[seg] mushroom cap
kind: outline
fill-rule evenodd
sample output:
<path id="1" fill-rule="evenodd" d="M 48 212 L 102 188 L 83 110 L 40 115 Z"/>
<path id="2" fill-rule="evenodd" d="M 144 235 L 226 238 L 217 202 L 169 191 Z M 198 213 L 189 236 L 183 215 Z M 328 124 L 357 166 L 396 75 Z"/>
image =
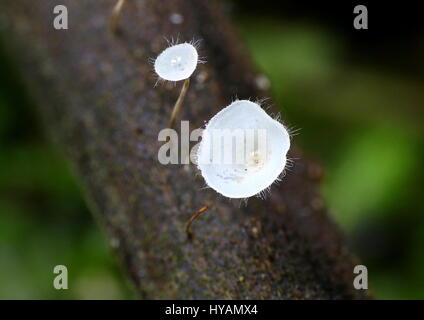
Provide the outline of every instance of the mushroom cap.
<path id="1" fill-rule="evenodd" d="M 285 167 L 287 159 L 287 153 L 290 147 L 290 137 L 286 129 L 282 124 L 271 117 L 256 103 L 246 100 L 237 100 L 216 114 L 208 123 L 203 132 L 197 155 L 197 164 L 207 185 L 219 193 L 229 198 L 247 198 L 262 192 L 278 179 Z"/>
<path id="2" fill-rule="evenodd" d="M 161 79 L 172 81 L 178 81 L 186 79 L 190 77 L 196 68 L 198 61 L 198 55 L 197 51 L 195 47 L 189 43 L 182 43 L 169 47 L 160 53 L 156 59 L 154 63 L 154 69 Z"/>

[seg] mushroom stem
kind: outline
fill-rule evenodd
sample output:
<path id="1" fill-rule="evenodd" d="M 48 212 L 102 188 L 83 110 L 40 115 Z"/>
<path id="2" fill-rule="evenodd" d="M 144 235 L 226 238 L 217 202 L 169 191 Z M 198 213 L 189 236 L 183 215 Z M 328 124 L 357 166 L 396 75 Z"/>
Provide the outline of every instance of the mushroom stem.
<path id="1" fill-rule="evenodd" d="M 181 107 L 189 87 L 190 83 L 190 81 L 188 77 L 184 82 L 179 96 L 174 106 L 168 126 L 168 128 L 173 128 L 177 117 L 181 110 Z"/>
<path id="2" fill-rule="evenodd" d="M 209 209 L 209 207 L 208 206 L 204 206 L 193 215 L 188 221 L 186 225 L 186 229 L 185 230 L 188 237 L 189 238 L 193 237 L 192 236 L 192 233 L 190 229 L 191 225 L 195 219 L 197 219 L 200 215 L 201 214 Z"/>
<path id="3" fill-rule="evenodd" d="M 116 33 L 118 29 L 118 20 L 124 4 L 125 2 L 125 0 L 118 0 L 112 11 L 110 19 L 110 28 L 112 32 L 112 33 Z"/>

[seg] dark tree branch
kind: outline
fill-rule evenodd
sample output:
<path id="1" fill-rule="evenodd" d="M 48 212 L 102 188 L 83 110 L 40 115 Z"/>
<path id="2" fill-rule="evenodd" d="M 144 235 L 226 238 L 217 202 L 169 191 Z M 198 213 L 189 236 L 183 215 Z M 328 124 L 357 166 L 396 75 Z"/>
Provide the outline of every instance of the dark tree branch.
<path id="1" fill-rule="evenodd" d="M 207 64 L 200 65 L 194 76 L 180 116 L 190 121 L 192 129 L 199 127 L 234 98 L 267 97 L 256 85 L 257 74 L 251 65 L 245 51 L 222 9 L 214 0 L 141 0 L 127 1 L 119 19 L 120 32 L 115 36 L 110 32 L 108 20 L 116 1 L 74 0 L 53 1 L 6 0 L 0 2 L 1 35 L 3 44 L 16 64 L 52 135 L 65 149 L 84 185 L 90 206 L 105 228 L 113 246 L 142 298 L 257 298 L 261 299 L 300 298 L 364 298 L 367 294 L 353 289 L 353 267 L 356 262 L 347 251 L 337 228 L 329 219 L 317 189 L 322 173 L 317 164 L 304 160 L 298 149 L 293 148 L 291 156 L 301 158 L 280 185 L 273 187 L 268 200 L 250 199 L 247 208 L 224 199 L 211 190 L 200 190 L 204 184 L 194 165 L 162 166 L 157 159 L 159 130 L 165 127 L 180 89 L 168 83 L 154 88 L 155 78 L 147 58 L 155 56 L 167 45 L 163 37 L 178 37 L 182 40 L 202 39 L 200 54 L 207 57 Z M 53 7 L 57 4 L 67 5 L 69 12 L 69 30 L 54 30 L 53 25 Z M 187 219 L 204 205 L 212 208 L 195 222 L 193 242 L 188 241 L 184 229 Z M 172 12 L 182 14 L 183 24 L 173 24 L 170 19 Z"/>

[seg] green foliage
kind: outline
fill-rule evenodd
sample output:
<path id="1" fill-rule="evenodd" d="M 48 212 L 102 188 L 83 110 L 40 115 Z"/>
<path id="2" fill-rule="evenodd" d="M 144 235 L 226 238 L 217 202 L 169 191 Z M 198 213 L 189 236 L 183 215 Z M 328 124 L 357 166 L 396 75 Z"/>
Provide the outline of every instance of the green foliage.
<path id="1" fill-rule="evenodd" d="M 84 202 L 81 191 L 62 155 L 45 139 L 38 128 L 31 103 L 26 100 L 19 85 L 9 67 L 0 59 L 0 228 L 0 299 L 112 299 L 131 298 L 133 295 L 119 269 L 115 258 L 108 249 L 106 239 L 95 224 Z M 69 290 L 56 290 L 53 286 L 53 267 L 60 264 L 68 266 Z"/>
<path id="2" fill-rule="evenodd" d="M 268 17 L 256 18 L 254 25 L 250 16 L 239 18 L 239 29 L 247 44 L 253 58 L 270 81 L 273 95 L 282 108 L 282 117 L 286 124 L 301 129 L 294 140 L 303 147 L 308 157 L 313 156 L 321 162 L 326 170 L 322 193 L 333 216 L 345 231 L 354 249 L 368 267 L 370 286 L 378 299 L 416 299 L 424 297 L 424 220 L 422 199 L 423 159 L 423 138 L 422 123 L 416 118 L 422 116 L 422 109 L 416 107 L 423 101 L 423 93 L 416 90 L 424 84 L 387 71 L 381 66 L 355 64 L 342 38 L 332 31 L 303 23 L 288 23 Z"/>

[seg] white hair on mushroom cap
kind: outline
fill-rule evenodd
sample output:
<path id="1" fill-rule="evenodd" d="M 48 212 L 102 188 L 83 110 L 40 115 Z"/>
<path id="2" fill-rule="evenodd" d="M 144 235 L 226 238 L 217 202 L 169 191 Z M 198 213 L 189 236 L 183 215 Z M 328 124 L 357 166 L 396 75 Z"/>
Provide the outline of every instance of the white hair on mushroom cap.
<path id="1" fill-rule="evenodd" d="M 284 170 L 287 160 L 287 153 L 290 147 L 290 139 L 288 131 L 282 124 L 268 115 L 259 104 L 246 100 L 236 100 L 216 114 L 207 124 L 203 132 L 197 155 L 197 165 L 207 185 L 219 193 L 229 198 L 246 198 L 260 194 L 265 191 L 277 180 Z"/>
<path id="2" fill-rule="evenodd" d="M 180 44 L 172 45 L 160 53 L 154 63 L 154 69 L 160 78 L 170 81 L 178 81 L 188 79 L 196 69 L 199 60 L 198 53 L 194 45 L 187 43 L 182 43 Z"/>

